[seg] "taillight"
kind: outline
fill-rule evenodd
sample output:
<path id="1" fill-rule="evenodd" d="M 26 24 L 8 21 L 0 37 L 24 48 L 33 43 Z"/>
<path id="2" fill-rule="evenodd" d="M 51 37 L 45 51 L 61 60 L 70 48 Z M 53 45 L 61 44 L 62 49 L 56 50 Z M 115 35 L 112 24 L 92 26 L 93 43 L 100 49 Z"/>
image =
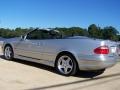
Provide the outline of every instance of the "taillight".
<path id="1" fill-rule="evenodd" d="M 109 54 L 109 50 L 108 46 L 101 46 L 99 47 L 95 49 L 94 48 L 94 53 L 97 54 Z"/>

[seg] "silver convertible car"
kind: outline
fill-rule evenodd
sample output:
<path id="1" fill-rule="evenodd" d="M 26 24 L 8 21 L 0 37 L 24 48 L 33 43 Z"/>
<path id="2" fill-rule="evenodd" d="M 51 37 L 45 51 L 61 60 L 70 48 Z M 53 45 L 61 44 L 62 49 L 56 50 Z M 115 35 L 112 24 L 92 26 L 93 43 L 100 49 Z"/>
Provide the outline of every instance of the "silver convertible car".
<path id="1" fill-rule="evenodd" d="M 16 39 L 9 39 L 4 42 L 3 47 L 4 57 L 8 60 L 10 60 L 14 58 L 30 61 L 39 63 L 51 66 L 56 68 L 57 71 L 61 74 L 66 76 L 73 75 L 79 70 L 88 71 L 104 72 L 105 69 L 112 66 L 116 64 L 117 60 L 117 48 L 116 43 L 108 40 L 104 40 L 94 39 L 86 37 L 76 36 L 69 37 L 61 35 L 57 30 L 50 30 L 40 29 L 36 29 L 28 33 L 20 38 Z"/>

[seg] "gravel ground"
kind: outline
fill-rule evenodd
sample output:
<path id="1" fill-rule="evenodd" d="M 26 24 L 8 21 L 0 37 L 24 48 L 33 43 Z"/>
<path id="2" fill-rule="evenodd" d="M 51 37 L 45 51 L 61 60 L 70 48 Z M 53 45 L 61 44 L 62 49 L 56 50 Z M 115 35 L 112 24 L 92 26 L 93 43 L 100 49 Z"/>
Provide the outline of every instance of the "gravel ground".
<path id="1" fill-rule="evenodd" d="M 47 66 L 34 63 L 24 61 L 20 60 L 8 61 L 3 58 L 2 53 L 0 55 L 0 90 L 92 90 L 96 89 L 99 90 L 120 90 L 120 65 L 119 63 L 117 64 L 113 67 L 106 70 L 103 74 L 96 77 L 92 79 L 88 78 L 84 78 L 79 75 L 80 74 L 73 76 L 68 77 L 62 76 L 60 75 L 55 72 L 54 68 L 49 67 Z"/>

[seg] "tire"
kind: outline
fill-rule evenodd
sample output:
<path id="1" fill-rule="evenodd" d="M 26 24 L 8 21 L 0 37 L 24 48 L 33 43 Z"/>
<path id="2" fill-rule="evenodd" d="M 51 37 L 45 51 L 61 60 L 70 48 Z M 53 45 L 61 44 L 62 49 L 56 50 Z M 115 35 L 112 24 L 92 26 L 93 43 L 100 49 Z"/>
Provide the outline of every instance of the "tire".
<path id="1" fill-rule="evenodd" d="M 70 54 L 62 54 L 58 56 L 56 60 L 55 67 L 59 74 L 66 76 L 70 76 L 76 74 L 77 70 L 77 64 L 75 58 Z"/>
<path id="2" fill-rule="evenodd" d="M 6 47 L 5 45 L 4 51 L 4 55 L 5 59 L 10 60 L 12 60 L 14 56 L 13 48 L 9 45 L 7 45 Z"/>

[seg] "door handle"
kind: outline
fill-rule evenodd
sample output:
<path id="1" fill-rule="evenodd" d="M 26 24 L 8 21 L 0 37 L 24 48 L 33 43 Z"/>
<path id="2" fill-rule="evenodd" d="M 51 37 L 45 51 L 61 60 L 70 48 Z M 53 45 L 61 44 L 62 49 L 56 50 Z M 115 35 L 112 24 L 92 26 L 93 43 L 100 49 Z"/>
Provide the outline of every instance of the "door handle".
<path id="1" fill-rule="evenodd" d="M 37 43 L 36 43 L 32 42 L 32 45 L 39 46 L 43 45 L 39 42 Z"/>

